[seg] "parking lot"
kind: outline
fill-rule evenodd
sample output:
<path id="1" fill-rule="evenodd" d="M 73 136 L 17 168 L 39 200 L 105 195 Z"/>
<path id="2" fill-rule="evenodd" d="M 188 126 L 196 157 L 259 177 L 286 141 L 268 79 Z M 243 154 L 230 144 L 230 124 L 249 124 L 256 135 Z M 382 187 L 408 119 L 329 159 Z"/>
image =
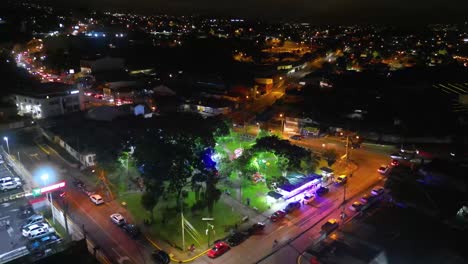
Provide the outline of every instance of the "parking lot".
<path id="1" fill-rule="evenodd" d="M 13 250 L 27 245 L 27 238 L 22 237 L 21 231 L 21 227 L 29 214 L 24 214 L 25 205 L 28 203 L 26 198 L 21 198 L 6 202 L 0 203 L 0 255 L 4 254 Z"/>

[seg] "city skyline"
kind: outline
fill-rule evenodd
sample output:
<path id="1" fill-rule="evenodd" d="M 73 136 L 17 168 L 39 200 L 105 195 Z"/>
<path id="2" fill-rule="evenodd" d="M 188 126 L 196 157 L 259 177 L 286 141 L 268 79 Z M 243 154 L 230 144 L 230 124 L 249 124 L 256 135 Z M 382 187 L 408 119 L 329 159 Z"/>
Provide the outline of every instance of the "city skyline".
<path id="1" fill-rule="evenodd" d="M 66 4 L 61 1 L 51 0 L 54 5 L 67 7 L 72 6 L 87 8 L 98 8 L 104 10 L 125 10 L 143 13 L 167 13 L 179 15 L 188 15 L 192 14 L 238 16 L 249 18 L 257 18 L 278 21 L 290 20 L 295 21 L 300 20 L 315 23 L 330 23 L 334 24 L 345 23 L 372 23 L 411 24 L 453 22 L 464 21 L 468 7 L 468 2 L 456 0 L 443 1 L 439 0 L 432 0 L 426 1 L 418 0 L 409 2 L 400 0 L 394 1 L 387 0 L 378 2 L 366 0 L 352 1 L 336 0 L 322 1 L 305 1 L 299 0 L 285 1 L 281 0 L 271 1 L 262 0 L 252 1 L 242 0 L 219 3 L 219 1 L 205 0 L 193 2 L 186 0 L 165 1 L 137 0 L 130 2 L 122 0 L 80 0 Z"/>

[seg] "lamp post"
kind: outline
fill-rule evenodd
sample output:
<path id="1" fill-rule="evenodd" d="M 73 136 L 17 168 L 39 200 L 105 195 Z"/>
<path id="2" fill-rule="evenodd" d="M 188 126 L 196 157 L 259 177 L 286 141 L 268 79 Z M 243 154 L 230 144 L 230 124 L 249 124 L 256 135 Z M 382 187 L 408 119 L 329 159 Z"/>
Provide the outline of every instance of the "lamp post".
<path id="1" fill-rule="evenodd" d="M 211 228 L 213 232 L 214 230 L 214 225 L 210 224 L 211 223 L 209 222 L 214 220 L 214 218 L 202 218 L 203 221 L 206 221 L 207 225 L 206 234 L 208 238 L 208 242 L 207 243 L 209 249 L 210 247 L 210 232 L 209 228 Z"/>
<path id="2" fill-rule="evenodd" d="M 4 136 L 3 140 L 4 138 L 4 141 L 6 141 L 7 148 L 8 152 L 9 155 L 10 153 L 9 144 L 8 137 Z"/>
<path id="3" fill-rule="evenodd" d="M 53 220 L 54 225 L 55 223 L 55 217 L 53 211 L 53 199 L 50 191 L 46 195 L 46 196 L 48 199 L 50 207 Z M 41 175 L 41 179 L 43 180 L 44 184 L 44 186 L 47 186 L 48 178 L 49 180 L 49 175 L 46 173 L 45 173 Z"/>
<path id="4" fill-rule="evenodd" d="M 284 115 L 281 113 L 279 116 L 281 120 L 281 133 L 284 138 Z"/>

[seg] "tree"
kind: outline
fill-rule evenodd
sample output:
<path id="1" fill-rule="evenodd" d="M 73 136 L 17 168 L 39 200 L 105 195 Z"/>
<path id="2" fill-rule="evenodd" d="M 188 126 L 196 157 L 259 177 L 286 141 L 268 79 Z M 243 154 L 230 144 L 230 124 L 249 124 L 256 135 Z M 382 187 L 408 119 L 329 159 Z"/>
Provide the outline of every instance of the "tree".
<path id="1" fill-rule="evenodd" d="M 336 150 L 334 149 L 328 149 L 323 152 L 322 157 L 327 160 L 328 166 L 332 166 L 334 164 L 338 157 L 338 154 Z"/>
<path id="2" fill-rule="evenodd" d="M 150 213 L 151 218 L 151 222 L 154 222 L 154 209 L 156 206 L 162 193 L 163 192 L 157 192 L 151 191 L 153 192 L 147 191 L 145 191 L 142 196 L 141 199 L 141 203 L 144 208 Z"/>

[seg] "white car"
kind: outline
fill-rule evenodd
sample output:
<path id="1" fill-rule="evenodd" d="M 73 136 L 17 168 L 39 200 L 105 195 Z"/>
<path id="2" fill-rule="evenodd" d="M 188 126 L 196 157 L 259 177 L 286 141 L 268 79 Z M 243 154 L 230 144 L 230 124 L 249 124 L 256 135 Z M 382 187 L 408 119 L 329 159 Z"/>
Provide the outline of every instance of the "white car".
<path id="1" fill-rule="evenodd" d="M 315 198 L 315 196 L 310 194 L 307 194 L 304 196 L 303 203 L 308 205 L 312 203 L 312 202 Z"/>
<path id="2" fill-rule="evenodd" d="M 0 185 L 0 189 L 3 191 L 6 191 L 20 188 L 22 185 L 21 183 L 12 181 L 10 182 L 3 183 Z"/>
<path id="3" fill-rule="evenodd" d="M 49 227 L 49 225 L 45 223 L 36 223 L 27 226 L 22 229 L 22 234 L 24 237 L 28 237 L 35 231 L 39 229 L 48 229 Z"/>
<path id="4" fill-rule="evenodd" d="M 381 165 L 383 166 L 379 167 L 377 171 L 382 174 L 386 174 L 388 172 L 389 168 L 389 166 L 387 165 Z"/>
<path id="5" fill-rule="evenodd" d="M 104 202 L 104 201 L 100 195 L 94 194 L 92 195 L 89 196 L 89 197 L 92 202 L 96 205 L 103 204 Z"/>
<path id="6" fill-rule="evenodd" d="M 55 232 L 55 229 L 51 227 L 46 227 L 48 228 L 42 228 L 36 229 L 30 232 L 28 239 L 32 240 L 34 239 L 43 237 L 47 235 Z"/>
<path id="7" fill-rule="evenodd" d="M 110 215 L 110 218 L 112 222 L 119 226 L 121 226 L 125 224 L 126 223 L 125 219 L 122 215 L 118 213 L 113 213 L 115 214 Z"/>
<path id="8" fill-rule="evenodd" d="M 18 177 L 13 178 L 11 177 L 3 177 L 5 178 L 0 178 L 0 184 L 1 184 L 9 182 L 17 182 L 21 183 L 21 179 Z"/>
<path id="9" fill-rule="evenodd" d="M 384 192 L 384 188 L 380 186 L 378 187 L 374 187 L 376 188 L 372 189 L 371 194 L 374 196 L 379 196 L 383 194 Z"/>

